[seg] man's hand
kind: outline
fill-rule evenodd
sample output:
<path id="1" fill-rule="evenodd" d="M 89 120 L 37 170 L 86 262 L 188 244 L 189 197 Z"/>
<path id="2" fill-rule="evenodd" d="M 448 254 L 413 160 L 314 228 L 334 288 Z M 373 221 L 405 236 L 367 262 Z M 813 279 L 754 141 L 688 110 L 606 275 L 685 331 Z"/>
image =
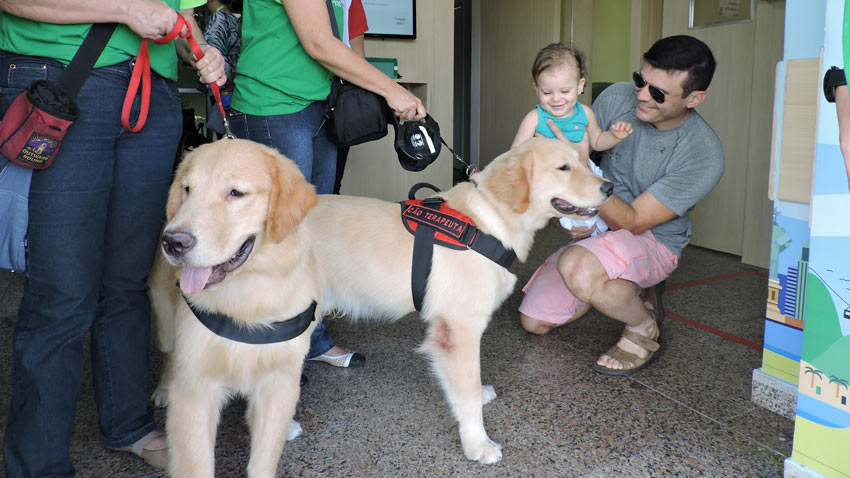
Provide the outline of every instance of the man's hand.
<path id="1" fill-rule="evenodd" d="M 545 121 L 558 140 L 562 141 L 574 149 L 579 155 L 579 159 L 584 161 L 586 165 L 589 164 L 589 141 L 588 136 L 586 133 L 580 142 L 576 143 L 569 141 L 561 130 L 557 126 L 555 122 L 550 118 Z M 535 132 L 534 136 L 537 137 L 545 137 L 539 133 Z"/>
<path id="2" fill-rule="evenodd" d="M 201 47 L 204 52 L 204 56 L 193 64 L 202 82 L 210 84 L 216 82 L 220 87 L 226 83 L 225 62 L 222 53 L 216 48 L 209 45 Z"/>

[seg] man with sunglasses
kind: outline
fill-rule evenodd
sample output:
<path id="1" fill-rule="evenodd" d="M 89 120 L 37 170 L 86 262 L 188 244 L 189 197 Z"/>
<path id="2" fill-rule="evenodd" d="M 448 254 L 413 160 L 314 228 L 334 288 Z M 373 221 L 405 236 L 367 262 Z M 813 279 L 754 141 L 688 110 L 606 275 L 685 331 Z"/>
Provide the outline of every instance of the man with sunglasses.
<path id="1" fill-rule="evenodd" d="M 599 214 L 610 227 L 609 231 L 588 238 L 593 229 L 579 228 L 564 231 L 575 240 L 548 258 L 523 289 L 526 293 L 520 308 L 522 326 L 529 332 L 543 334 L 583 315 L 592 307 L 626 325 L 620 341 L 601 356 L 593 366 L 597 372 L 614 375 L 629 375 L 645 367 L 659 354 L 664 343 L 660 334 L 663 311 L 661 300 L 665 280 L 675 269 L 682 251 L 689 241 L 690 229 L 689 214 L 695 204 L 712 190 L 723 174 L 725 161 L 720 140 L 711 128 L 694 109 L 703 102 L 716 65 L 712 52 L 701 40 L 688 36 L 673 36 L 659 40 L 644 55 L 641 70 L 633 73 L 633 83 L 617 83 L 608 87 L 592 105 L 603 131 L 619 120 L 632 124 L 633 134 L 602 155 L 601 166 L 606 178 L 615 183 L 614 196 L 599 208 Z"/>

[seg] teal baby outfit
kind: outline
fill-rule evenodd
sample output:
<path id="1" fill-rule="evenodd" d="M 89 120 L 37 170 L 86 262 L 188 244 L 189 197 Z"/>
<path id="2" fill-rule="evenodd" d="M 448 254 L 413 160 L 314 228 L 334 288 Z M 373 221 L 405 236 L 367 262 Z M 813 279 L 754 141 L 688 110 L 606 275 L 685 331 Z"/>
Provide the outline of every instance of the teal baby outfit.
<path id="1" fill-rule="evenodd" d="M 536 107 L 538 112 L 538 121 L 535 132 L 539 133 L 548 138 L 555 138 L 554 134 L 545 121 L 548 119 L 553 119 L 556 125 L 566 136 L 571 142 L 576 143 L 580 142 L 584 136 L 588 122 L 587 117 L 581 104 L 576 103 L 573 114 L 565 118 L 554 117 L 538 104 Z"/>

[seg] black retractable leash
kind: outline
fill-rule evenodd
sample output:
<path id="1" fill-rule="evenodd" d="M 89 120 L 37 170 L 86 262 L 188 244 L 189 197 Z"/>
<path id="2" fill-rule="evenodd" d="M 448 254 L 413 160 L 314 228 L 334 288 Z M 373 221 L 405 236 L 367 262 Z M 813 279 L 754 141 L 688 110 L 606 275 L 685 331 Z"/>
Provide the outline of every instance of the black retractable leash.
<path id="1" fill-rule="evenodd" d="M 455 160 L 456 160 L 466 167 L 465 172 L 467 178 L 472 174 L 480 171 L 481 170 L 469 164 L 465 161 L 456 153 L 454 151 L 445 141 L 441 136 L 440 140 L 452 154 Z"/>

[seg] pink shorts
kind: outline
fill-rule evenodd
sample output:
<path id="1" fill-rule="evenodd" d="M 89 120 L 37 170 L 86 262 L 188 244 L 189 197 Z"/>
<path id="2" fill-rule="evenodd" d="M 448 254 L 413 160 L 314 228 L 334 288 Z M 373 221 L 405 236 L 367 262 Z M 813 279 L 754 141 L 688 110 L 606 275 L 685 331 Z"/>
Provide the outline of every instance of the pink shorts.
<path id="1" fill-rule="evenodd" d="M 549 257 L 537 270 L 523 289 L 526 294 L 519 308 L 520 312 L 531 318 L 555 324 L 562 324 L 571 320 L 577 310 L 585 305 L 570 292 L 557 269 L 558 258 L 566 248 L 576 246 L 584 247 L 599 259 L 610 278 L 628 280 L 643 288 L 649 287 L 666 279 L 677 267 L 678 257 L 665 246 L 656 240 L 649 230 L 636 236 L 626 230 L 618 230 L 603 233 L 562 247 Z"/>

